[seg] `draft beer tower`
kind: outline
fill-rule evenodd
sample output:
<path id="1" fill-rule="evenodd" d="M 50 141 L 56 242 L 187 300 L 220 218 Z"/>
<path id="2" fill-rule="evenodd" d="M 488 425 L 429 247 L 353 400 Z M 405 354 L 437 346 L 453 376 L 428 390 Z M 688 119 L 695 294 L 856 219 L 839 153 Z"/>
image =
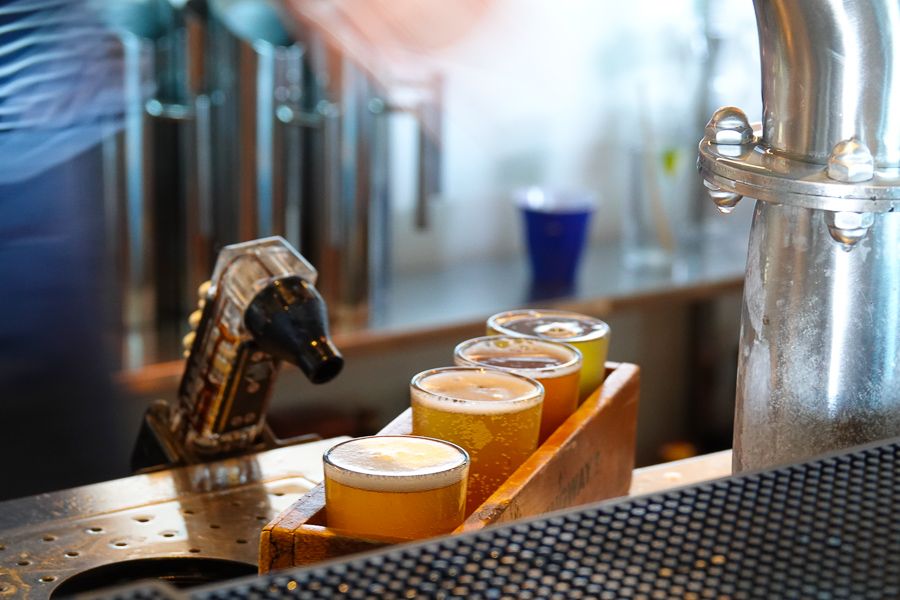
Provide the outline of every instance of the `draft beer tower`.
<path id="1" fill-rule="evenodd" d="M 761 53 L 763 120 L 761 129 L 753 129 L 739 108 L 720 108 L 709 121 L 699 151 L 698 167 L 711 198 L 727 214 L 744 195 L 757 200 L 750 238 L 743 300 L 734 439 L 734 465 L 736 472 L 801 459 L 827 451 L 900 434 L 900 52 L 900 4 L 897 0 L 847 1 L 754 0 Z"/>

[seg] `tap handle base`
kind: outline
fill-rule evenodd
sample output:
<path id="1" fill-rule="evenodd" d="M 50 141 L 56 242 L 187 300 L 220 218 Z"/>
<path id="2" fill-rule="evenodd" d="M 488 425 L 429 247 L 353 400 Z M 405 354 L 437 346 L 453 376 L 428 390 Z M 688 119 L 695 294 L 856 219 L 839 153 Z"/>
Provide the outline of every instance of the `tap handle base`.
<path id="1" fill-rule="evenodd" d="M 276 436 L 266 422 L 259 436 L 254 443 L 233 451 L 206 456 L 187 447 L 179 436 L 174 433 L 170 417 L 172 413 L 170 404 L 164 400 L 155 400 L 145 413 L 131 457 L 131 470 L 138 474 L 154 472 L 165 469 L 203 463 L 230 457 L 257 453 L 279 448 L 320 440 L 320 436 L 316 434 L 306 434 L 283 439 Z"/>

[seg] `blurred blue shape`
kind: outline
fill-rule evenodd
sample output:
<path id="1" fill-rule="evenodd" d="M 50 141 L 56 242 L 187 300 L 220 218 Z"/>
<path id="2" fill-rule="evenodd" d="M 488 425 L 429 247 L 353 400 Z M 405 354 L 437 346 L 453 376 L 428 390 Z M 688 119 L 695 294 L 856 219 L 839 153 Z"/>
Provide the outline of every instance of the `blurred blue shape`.
<path id="1" fill-rule="evenodd" d="M 127 457 L 110 456 L 106 444 L 116 436 L 115 405 L 103 340 L 107 284 L 103 260 L 103 181 L 100 141 L 120 128 L 123 110 L 121 45 L 84 0 L 15 0 L 0 4 L 0 291 L 0 452 L 5 470 L 0 499 L 124 474 Z"/>
<path id="2" fill-rule="evenodd" d="M 121 50 L 115 35 L 107 29 L 85 0 L 14 0 L 0 5 L 0 183 L 24 180 L 63 162 L 92 147 L 117 127 L 123 112 Z"/>
<path id="3" fill-rule="evenodd" d="M 589 194 L 546 190 L 534 187 L 516 192 L 514 198 L 524 217 L 527 246 L 532 276 L 532 298 L 537 299 L 568 293 L 574 289 L 578 265 L 585 245 L 590 218 L 595 208 L 595 202 Z"/>

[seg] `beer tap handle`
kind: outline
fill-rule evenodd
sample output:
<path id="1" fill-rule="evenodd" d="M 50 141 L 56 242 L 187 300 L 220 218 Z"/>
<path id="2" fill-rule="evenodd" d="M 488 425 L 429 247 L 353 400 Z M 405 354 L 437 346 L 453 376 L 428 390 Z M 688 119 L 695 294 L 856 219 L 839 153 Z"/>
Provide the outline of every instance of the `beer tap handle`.
<path id="1" fill-rule="evenodd" d="M 145 470 L 159 465 L 161 455 L 167 464 L 189 464 L 285 445 L 272 435 L 265 422 L 265 413 L 277 371 L 282 359 L 297 365 L 313 383 L 323 383 L 338 375 L 343 365 L 343 359 L 329 337 L 325 305 L 315 288 L 316 270 L 281 237 L 274 237 L 225 247 L 220 254 L 211 281 L 200 286 L 200 308 L 188 319 L 193 330 L 182 340 L 189 351 L 176 405 L 158 401 L 148 410 L 133 460 L 135 469 Z"/>

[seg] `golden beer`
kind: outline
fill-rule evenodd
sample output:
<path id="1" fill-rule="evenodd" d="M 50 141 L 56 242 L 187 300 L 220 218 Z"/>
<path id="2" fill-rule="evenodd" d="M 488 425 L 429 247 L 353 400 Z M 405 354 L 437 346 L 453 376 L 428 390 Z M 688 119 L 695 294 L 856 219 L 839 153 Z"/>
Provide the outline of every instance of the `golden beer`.
<path id="1" fill-rule="evenodd" d="M 464 521 L 469 458 L 465 450 L 454 444 L 440 440 L 413 436 L 370 436 L 351 440 L 338 444 L 327 451 L 323 458 L 324 463 L 327 523 L 329 527 L 350 531 L 357 535 L 407 539 L 419 539 L 451 532 Z"/>
<path id="2" fill-rule="evenodd" d="M 535 336 L 545 340 L 570 344 L 578 349 L 582 355 L 582 364 L 579 387 L 579 403 L 583 401 L 601 385 L 605 377 L 605 364 L 609 347 L 610 327 L 601 320 L 574 312 L 547 310 L 530 310 L 526 309 L 495 314 L 487 320 L 487 331 L 489 335 L 498 334 L 517 336 Z"/>
<path id="3" fill-rule="evenodd" d="M 543 443 L 577 408 L 579 396 L 579 379 L 582 359 L 579 351 L 570 345 L 542 340 L 538 338 L 497 335 L 475 338 L 459 344 L 454 351 L 454 363 L 459 366 L 479 366 L 496 368 L 535 379 L 543 385 L 544 389 L 541 423 L 538 444 Z"/>
<path id="4" fill-rule="evenodd" d="M 541 410 L 544 393 L 542 385 L 535 380 L 499 370 L 470 367 L 446 367 L 418 373 L 411 382 L 411 399 L 414 434 L 444 439 L 459 445 L 469 453 L 470 463 L 466 515 L 470 513 L 487 499 L 536 449 L 541 419 Z"/>

